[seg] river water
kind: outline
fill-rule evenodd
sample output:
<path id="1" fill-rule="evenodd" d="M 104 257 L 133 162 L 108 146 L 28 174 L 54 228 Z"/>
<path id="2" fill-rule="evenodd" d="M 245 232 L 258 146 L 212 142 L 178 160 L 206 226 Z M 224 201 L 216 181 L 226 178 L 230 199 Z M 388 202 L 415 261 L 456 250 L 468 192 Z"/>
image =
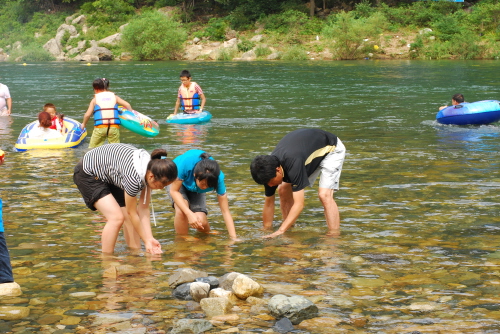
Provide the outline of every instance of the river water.
<path id="1" fill-rule="evenodd" d="M 0 195 L 4 202 L 4 221 L 16 280 L 24 291 L 20 297 L 0 300 L 1 305 L 29 307 L 30 315 L 20 320 L 0 321 L 0 331 L 22 333 L 105 333 L 110 328 L 98 318 L 114 313 L 131 319 L 114 330 L 129 326 L 129 330 L 169 331 L 176 319 L 203 317 L 203 313 L 190 303 L 173 300 L 167 280 L 176 268 L 189 267 L 217 276 L 233 271 L 243 272 L 265 286 L 264 299 L 278 293 L 305 295 L 319 307 L 321 320 L 306 327 L 296 327 L 296 333 L 500 333 L 500 223 L 499 124 L 479 127 L 441 126 L 434 121 L 438 106 L 450 103 L 451 96 L 458 91 L 470 102 L 485 99 L 500 99 L 499 65 L 494 61 L 348 61 L 344 62 L 176 62 L 80 64 L 76 63 L 0 64 L 0 81 L 8 85 L 14 100 L 13 116 L 0 118 L 0 148 L 7 151 L 6 162 L 0 169 Z M 88 141 L 79 149 L 13 152 L 13 146 L 22 127 L 33 119 L 45 103 L 52 102 L 67 116 L 81 120 L 92 96 L 92 81 L 97 77 L 109 78 L 112 90 L 138 110 L 159 121 L 161 130 L 156 138 L 144 138 L 122 129 L 122 141 L 145 149 L 166 148 L 172 158 L 190 148 L 202 148 L 218 160 L 226 176 L 230 205 L 241 242 L 230 243 L 214 194 L 208 196 L 211 226 L 221 234 L 205 236 L 192 231 L 188 239 L 175 238 L 172 208 L 163 191 L 152 194 L 157 224 L 152 231 L 165 250 L 160 260 L 129 252 L 120 237 L 114 258 L 101 258 L 99 234 L 104 224 L 102 215 L 87 210 L 72 180 L 72 168 L 87 150 Z M 336 133 L 348 149 L 339 191 L 335 195 L 341 214 L 341 237 L 325 238 L 326 226 L 316 187 L 306 190 L 306 206 L 294 230 L 279 238 L 263 242 L 260 217 L 264 198 L 262 187 L 253 183 L 248 166 L 255 155 L 269 153 L 283 135 L 300 127 L 318 127 Z M 208 97 L 206 108 L 215 115 L 210 123 L 201 125 L 166 125 L 164 120 L 173 110 L 181 69 L 189 69 Z M 214 332 L 236 327 L 241 332 L 258 333 L 270 329 L 276 321 L 240 302 L 240 320 L 220 326 Z M 111 278 L 102 273 L 112 264 L 136 267 L 134 274 Z M 90 293 L 79 298 L 74 292 Z"/>

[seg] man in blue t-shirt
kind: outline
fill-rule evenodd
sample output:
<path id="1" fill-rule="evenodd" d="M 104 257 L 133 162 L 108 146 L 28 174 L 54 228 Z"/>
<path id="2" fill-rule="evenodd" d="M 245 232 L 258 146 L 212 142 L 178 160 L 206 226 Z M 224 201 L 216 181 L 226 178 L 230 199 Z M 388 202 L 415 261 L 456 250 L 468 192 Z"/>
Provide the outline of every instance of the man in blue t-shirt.
<path id="1" fill-rule="evenodd" d="M 252 176 L 256 183 L 264 185 L 265 189 L 265 200 L 263 214 L 263 220 L 264 228 L 271 229 L 274 217 L 275 193 L 278 190 L 283 221 L 279 229 L 264 238 L 272 238 L 282 234 L 295 223 L 304 207 L 304 189 L 308 186 L 312 186 L 316 178 L 320 175 L 318 194 L 324 208 L 325 217 L 328 228 L 328 235 L 338 235 L 340 228 L 340 217 L 337 205 L 333 197 L 334 191 L 339 189 L 339 181 L 345 155 L 345 148 L 341 141 L 333 134 L 320 129 L 300 129 L 291 132 L 283 137 L 271 154 L 257 156 L 252 162 L 250 167 Z"/>
<path id="2" fill-rule="evenodd" d="M 233 219 L 229 210 L 229 207 L 224 180 L 224 176 L 217 162 L 207 153 L 201 150 L 189 150 L 173 160 L 177 167 L 178 171 L 177 180 L 172 183 L 167 189 L 173 202 L 173 206 L 175 210 L 174 226 L 177 234 L 187 234 L 190 226 L 202 232 L 210 233 L 210 226 L 207 218 L 206 197 L 205 193 L 216 190 L 220 209 L 230 237 L 233 239 L 237 239 Z"/>

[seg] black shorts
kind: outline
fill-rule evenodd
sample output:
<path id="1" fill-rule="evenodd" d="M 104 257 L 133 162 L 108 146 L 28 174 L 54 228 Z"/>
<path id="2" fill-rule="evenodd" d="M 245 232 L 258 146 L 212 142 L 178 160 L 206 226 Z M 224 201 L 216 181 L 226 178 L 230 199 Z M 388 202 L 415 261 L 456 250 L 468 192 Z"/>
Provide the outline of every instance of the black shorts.
<path id="1" fill-rule="evenodd" d="M 112 194 L 120 207 L 125 207 L 125 192 L 120 188 L 112 184 L 107 183 L 97 178 L 97 177 L 86 174 L 83 170 L 83 162 L 81 159 L 80 162 L 75 166 L 74 171 L 73 179 L 83 197 L 84 201 L 88 208 L 94 211 L 98 210 L 94 207 L 94 203 L 100 199 L 110 194 Z"/>

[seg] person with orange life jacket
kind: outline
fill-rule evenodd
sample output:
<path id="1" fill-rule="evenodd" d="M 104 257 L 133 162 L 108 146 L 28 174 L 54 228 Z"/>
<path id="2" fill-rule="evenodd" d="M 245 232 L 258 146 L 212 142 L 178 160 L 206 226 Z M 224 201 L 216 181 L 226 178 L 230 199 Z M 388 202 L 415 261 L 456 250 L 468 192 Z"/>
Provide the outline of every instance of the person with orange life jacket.
<path id="1" fill-rule="evenodd" d="M 195 82 L 191 82 L 191 73 L 187 70 L 183 70 L 180 74 L 180 79 L 182 83 L 180 87 L 179 87 L 177 99 L 173 115 L 176 115 L 180 107 L 183 112 L 189 114 L 198 113 L 202 112 L 206 102 L 205 96 L 200 86 Z"/>
<path id="2" fill-rule="evenodd" d="M 127 102 L 108 90 L 109 84 L 109 80 L 105 78 L 98 78 L 93 81 L 93 88 L 95 93 L 95 97 L 91 101 L 85 114 L 80 128 L 83 130 L 91 116 L 94 115 L 94 128 L 89 145 L 89 149 L 103 145 L 107 138 L 108 143 L 120 143 L 120 130 L 119 132 L 120 123 L 118 105 L 122 106 L 131 111 L 132 109 L 131 105 Z"/>

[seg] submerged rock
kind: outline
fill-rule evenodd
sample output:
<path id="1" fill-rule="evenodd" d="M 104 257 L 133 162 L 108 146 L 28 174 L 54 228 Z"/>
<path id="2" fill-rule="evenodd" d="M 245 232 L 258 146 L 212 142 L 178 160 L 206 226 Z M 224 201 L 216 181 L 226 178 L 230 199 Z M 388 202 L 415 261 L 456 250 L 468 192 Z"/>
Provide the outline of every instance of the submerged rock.
<path id="1" fill-rule="evenodd" d="M 280 333 L 286 333 L 290 332 L 294 330 L 294 328 L 292 322 L 287 318 L 285 317 L 277 321 L 273 327 L 274 330 Z"/>
<path id="2" fill-rule="evenodd" d="M 202 271 L 198 271 L 190 268 L 183 268 L 176 270 L 173 275 L 169 277 L 168 282 L 169 286 L 172 288 L 176 287 L 184 283 L 188 283 L 192 282 L 196 279 L 202 277 L 208 277 L 208 274 Z"/>
<path id="3" fill-rule="evenodd" d="M 175 323 L 173 328 L 170 333 L 173 334 L 187 333 L 191 333 L 196 334 L 211 330 L 213 326 L 210 322 L 206 320 L 196 319 L 181 319 Z"/>
<path id="4" fill-rule="evenodd" d="M 17 320 L 22 319 L 30 315 L 30 310 L 28 307 L 8 306 L 0 306 L 0 320 Z"/>
<path id="5" fill-rule="evenodd" d="M 284 295 L 276 295 L 269 300 L 268 308 L 271 314 L 272 315 L 279 319 L 285 317 L 289 319 L 294 324 L 299 324 L 301 321 L 317 317 L 318 313 L 318 307 L 306 298 L 300 296 L 296 296 L 288 297 Z"/>
<path id="6" fill-rule="evenodd" d="M 211 318 L 215 316 L 225 315 L 229 312 L 232 305 L 228 299 L 224 298 L 205 298 L 200 301 L 200 305 L 202 309 L 205 313 L 208 318 Z"/>
<path id="7" fill-rule="evenodd" d="M 263 287 L 252 279 L 245 275 L 241 274 L 236 277 L 233 282 L 232 286 L 232 290 L 237 297 L 241 299 L 245 299 L 251 296 L 261 295 L 263 292 Z"/>

